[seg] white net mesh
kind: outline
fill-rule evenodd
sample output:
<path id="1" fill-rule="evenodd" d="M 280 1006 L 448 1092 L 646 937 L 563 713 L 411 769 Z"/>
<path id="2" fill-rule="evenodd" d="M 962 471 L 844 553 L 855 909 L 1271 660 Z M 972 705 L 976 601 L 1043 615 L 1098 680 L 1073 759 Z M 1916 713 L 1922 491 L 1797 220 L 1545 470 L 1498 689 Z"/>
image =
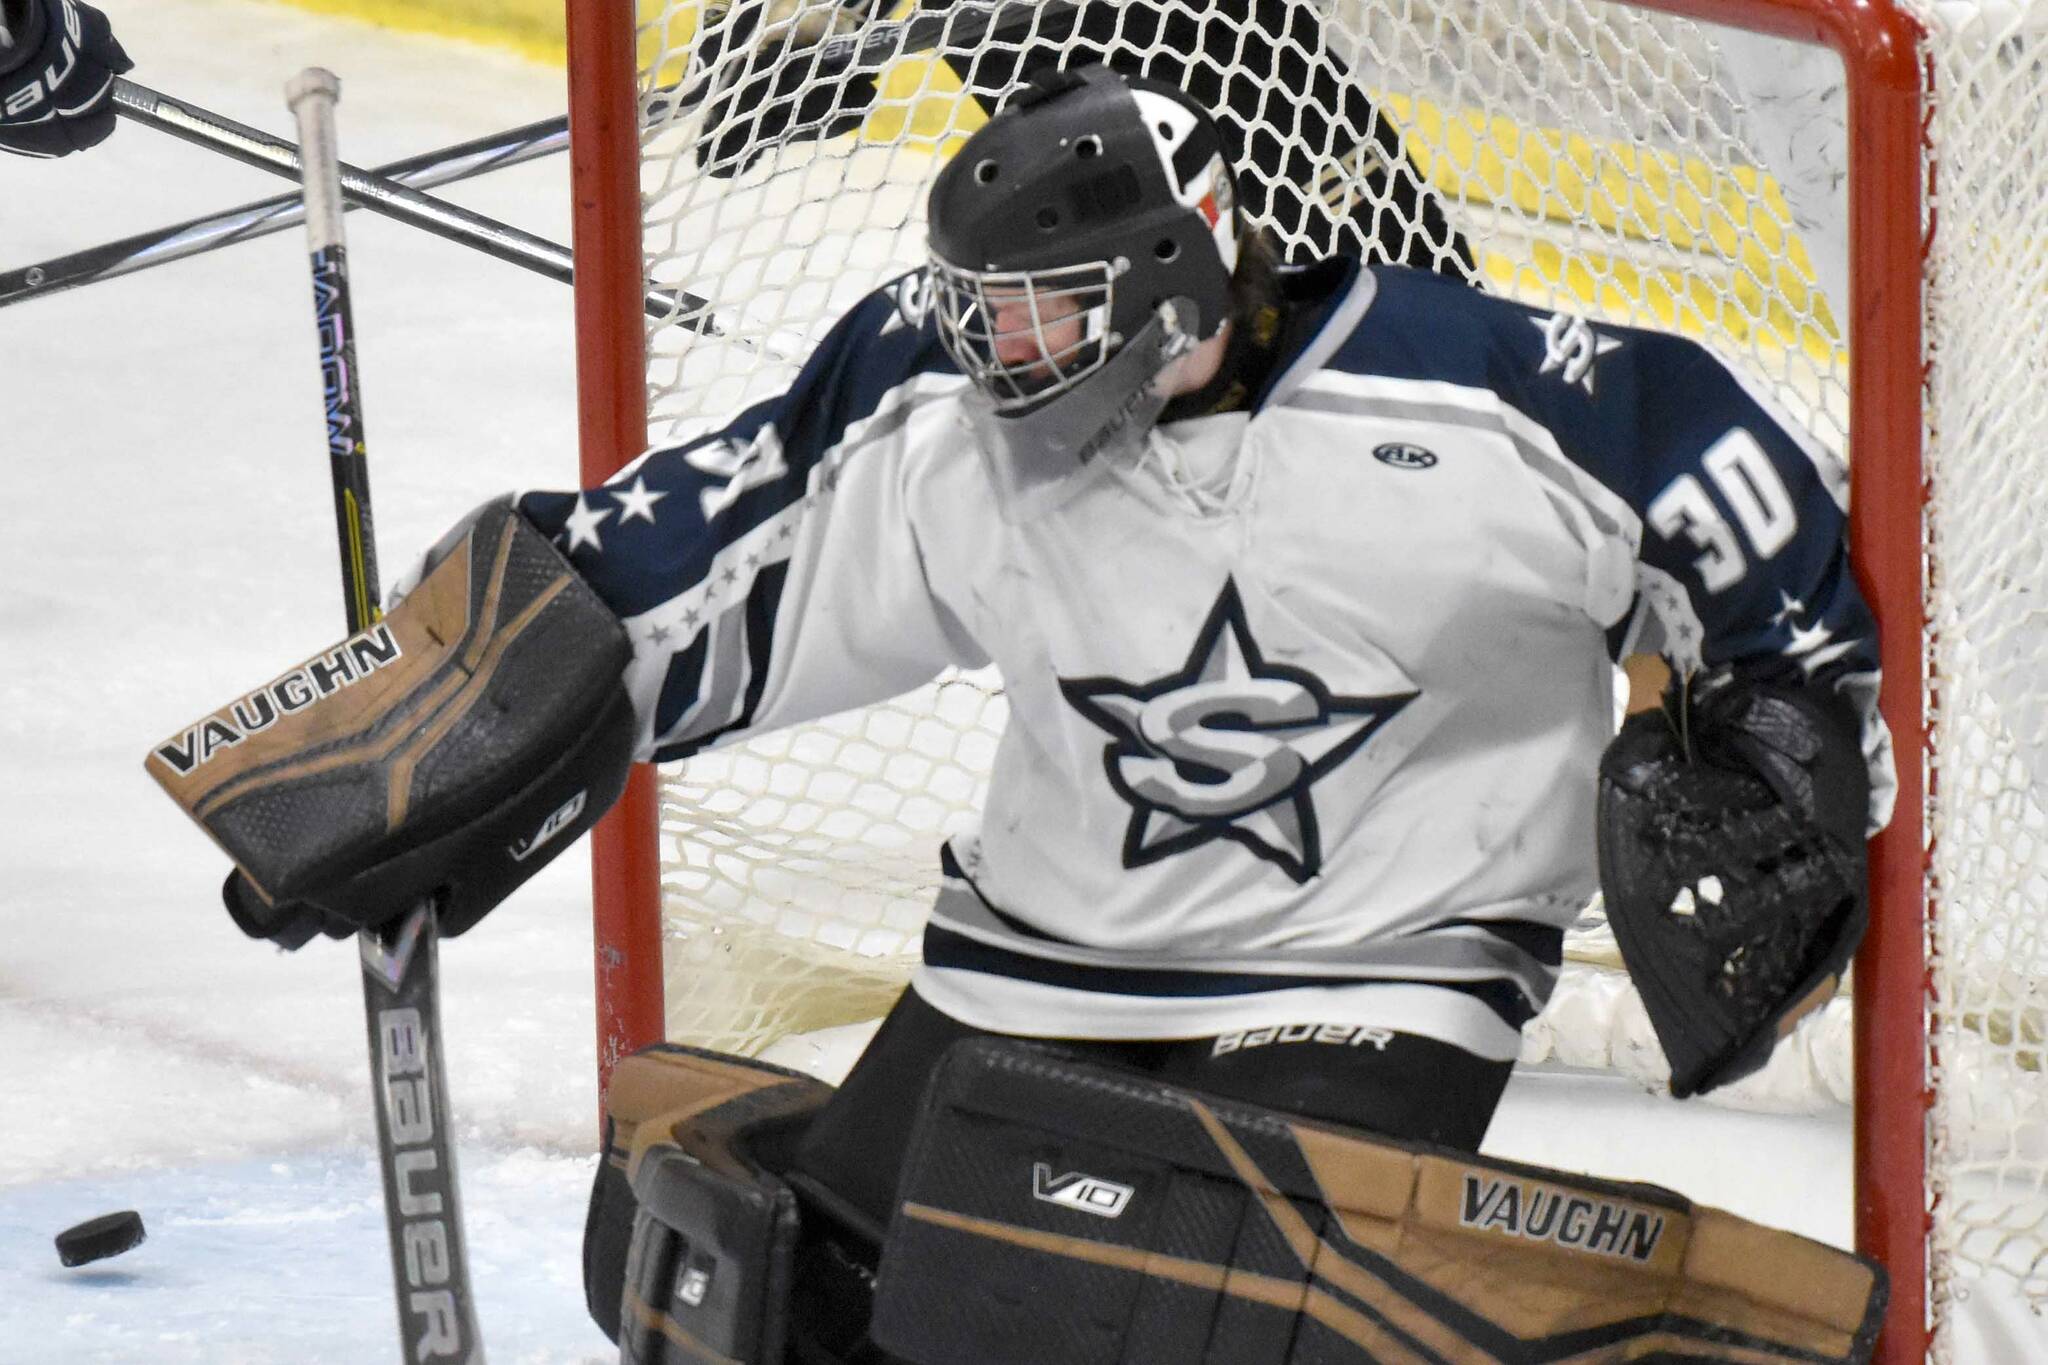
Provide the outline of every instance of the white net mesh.
<path id="1" fill-rule="evenodd" d="M 2048 656 L 2048 565 L 2039 528 L 2048 523 L 2048 486 L 2040 475 L 2048 422 L 2038 387 L 2048 360 L 2048 5 L 1912 4 L 1930 34 L 1933 250 L 1927 274 L 1927 476 L 1930 482 L 1931 781 L 1934 1109 L 1930 1174 L 1937 1210 L 1931 1247 L 1937 1323 L 1947 1322 L 1952 1304 L 2010 1276 L 2037 1308 L 2048 1301 L 2048 1074 L 2045 1068 L 2048 882 L 2048 717 L 2040 671 Z"/>
<path id="2" fill-rule="evenodd" d="M 650 277 L 710 300 L 720 339 L 671 323 L 650 328 L 650 395 L 656 440 L 687 433 L 782 384 L 841 309 L 923 256 L 923 196 L 945 154 L 985 119 L 962 80 L 1077 51 L 1213 93 L 1241 139 L 1247 203 L 1291 250 L 1407 251 L 1411 263 L 1454 260 L 1454 243 L 1387 193 L 1378 167 L 1398 142 L 1470 249 L 1481 286 L 1568 314 L 1678 330 L 1712 345 L 1829 447 L 1847 456 L 1845 133 L 1840 63 L 1826 51 L 1592 0 L 1090 0 L 1080 5 L 954 5 L 944 61 L 917 43 L 845 77 L 816 39 L 890 32 L 860 4 L 717 7 L 642 0 L 645 232 Z M 1912 2 L 1930 37 L 1936 226 L 1929 278 L 1930 445 L 1934 538 L 1936 1017 L 1941 1095 L 1935 1121 L 1938 1293 L 1957 1293 L 1991 1270 L 2048 1299 L 2042 981 L 2043 803 L 2037 782 L 2048 726 L 2032 667 L 2041 658 L 2044 408 L 2030 390 L 2048 367 L 2048 74 L 2039 62 L 2045 0 L 2001 7 Z M 696 760 L 668 778 L 663 803 L 670 1034 L 741 1052 L 878 1013 L 913 963 L 941 837 L 971 819 L 1004 709 L 994 678 L 950 678 L 895 704 Z M 1661 1079 L 1664 1065 L 1595 915 L 1571 939 L 1566 983 L 1528 1036 L 1525 1057 Z M 1851 1089 L 1846 1000 L 1812 1020 L 1735 1099 L 1783 1109 L 1845 1103 Z M 677 95 L 703 81 L 738 94 L 697 103 Z"/>
<path id="3" fill-rule="evenodd" d="M 662 793 L 664 925 L 670 1037 L 749 1056 L 790 1035 L 877 1018 L 900 990 L 914 964 L 943 840 L 974 821 L 1007 708 L 993 674 L 955 674 L 895 701 L 701 756 L 667 774 Z"/>
<path id="4" fill-rule="evenodd" d="M 706 340 L 684 326 L 653 327 L 650 390 L 658 434 L 677 435 L 781 385 L 837 312 L 923 256 L 923 197 L 947 149 L 984 119 L 956 72 L 978 54 L 1080 50 L 1200 85 L 1245 84 L 1228 102 L 1256 150 L 1239 168 L 1280 239 L 1297 251 L 1413 243 L 1410 260 L 1448 259 L 1452 249 L 1367 174 L 1394 131 L 1467 242 L 1485 287 L 1578 314 L 1679 328 L 1737 356 L 1831 445 L 1843 445 L 1846 364 L 1781 188 L 1757 146 L 1778 127 L 1751 128 L 1714 37 L 1695 25 L 1618 6 L 1563 0 L 1458 0 L 1402 5 L 1095 1 L 1081 6 L 957 6 L 947 45 L 957 64 L 914 53 L 884 63 L 863 119 L 858 92 L 806 103 L 802 91 L 828 87 L 816 50 L 758 43 L 761 32 L 847 27 L 843 11 L 823 5 L 711 12 L 671 4 L 646 17 L 665 45 L 649 82 L 724 82 L 751 97 L 689 105 L 672 93 L 653 95 L 643 175 L 651 277 L 708 299 L 729 339 Z M 828 843 L 815 828 L 783 826 L 793 792 L 815 794 L 843 760 L 841 735 L 877 742 L 877 726 L 910 726 L 916 701 L 691 764 L 670 785 L 663 812 L 676 848 L 668 873 L 672 962 L 787 951 L 798 965 L 825 960 L 819 940 L 861 943 L 839 966 L 868 980 L 911 961 L 939 838 L 966 810 L 895 815 L 893 790 L 866 783 L 843 874 L 816 870 Z M 672 991 L 671 1031 L 726 1046 L 761 1047 L 814 1008 L 741 972 L 743 985 L 714 986 L 692 971 Z M 1662 1064 L 1639 1013 L 1608 1003 L 1624 986 L 1604 975 L 1586 989 L 1602 1025 L 1532 1029 L 1530 1053 L 1603 1068 L 1622 1058 L 1653 1077 Z M 1814 1063 L 1802 1062 L 1795 1085 L 1756 1086 L 1759 1103 L 1810 1104 Z M 1834 183 L 1800 184 L 1815 220 L 1841 230 Z M 1615 960 L 1596 920 L 1580 936 L 1577 957 L 1604 974 Z M 1811 52 L 1801 66 L 1807 86 L 1824 92 L 1840 80 L 1831 58 Z M 833 922 L 831 885 L 863 887 L 859 913 Z M 1823 1102 L 1847 1098 L 1846 1062 L 1820 1080 Z M 1289 81 L 1325 92 L 1325 108 L 1305 117 Z M 1552 1016 L 1588 1015 L 1575 985 L 1564 991 Z M 968 736 L 984 739 L 994 710 L 970 715 Z M 799 893 L 787 860 L 795 852 L 810 870 Z M 689 36 L 702 32 L 695 67 L 685 67 Z M 826 807 L 811 804 L 800 818 L 824 824 Z M 1812 127 L 1831 116 L 1815 98 Z M 1281 172 L 1316 186 L 1304 196 Z"/>

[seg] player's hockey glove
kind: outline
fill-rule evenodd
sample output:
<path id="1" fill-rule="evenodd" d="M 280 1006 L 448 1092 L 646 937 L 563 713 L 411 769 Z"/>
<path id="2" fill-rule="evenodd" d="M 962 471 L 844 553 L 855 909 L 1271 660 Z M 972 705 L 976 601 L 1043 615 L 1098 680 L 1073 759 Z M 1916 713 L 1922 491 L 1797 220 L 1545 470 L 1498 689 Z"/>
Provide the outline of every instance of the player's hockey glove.
<path id="1" fill-rule="evenodd" d="M 1676 686 L 1662 708 L 1631 716 L 1602 757 L 1599 788 L 1599 867 L 1606 907 L 1620 950 L 1672 1068 L 1671 1090 L 1678 1098 L 1702 1093 L 1758 1070 L 1798 1018 L 1827 1001 L 1861 940 L 1867 921 L 1866 846 L 1869 782 L 1853 708 L 1839 696 L 1798 686 L 1722 679 L 1688 696 Z"/>
<path id="2" fill-rule="evenodd" d="M 7 0 L 7 17 L 21 16 L 12 33 L 12 47 L 0 43 L 0 149 L 31 156 L 55 157 L 93 146 L 109 135 L 116 119 L 111 100 L 113 78 L 134 66 L 112 34 L 104 13 L 77 0 L 27 0 L 20 7 Z"/>
<path id="3" fill-rule="evenodd" d="M 244 932 L 295 949 L 320 932 L 339 938 L 397 917 L 427 896 L 435 899 L 444 935 L 459 935 L 571 843 L 619 797 L 630 765 L 636 723 L 622 675 L 631 653 L 622 624 L 540 532 L 502 500 L 480 509 L 430 562 L 419 583 L 385 619 L 183 730 L 149 755 L 150 773 L 237 863 L 225 889 L 229 912 Z"/>

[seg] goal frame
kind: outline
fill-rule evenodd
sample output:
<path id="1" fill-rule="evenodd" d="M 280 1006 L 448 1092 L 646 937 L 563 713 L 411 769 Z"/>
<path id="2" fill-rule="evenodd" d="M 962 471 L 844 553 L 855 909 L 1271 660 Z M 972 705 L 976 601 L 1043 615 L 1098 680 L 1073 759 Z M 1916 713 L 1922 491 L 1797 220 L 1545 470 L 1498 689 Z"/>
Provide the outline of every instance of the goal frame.
<path id="1" fill-rule="evenodd" d="M 1927 787 L 1927 670 L 1925 662 L 1922 294 L 1924 262 L 1935 221 L 1923 208 L 1923 90 L 1927 71 L 1918 24 L 1886 0 L 1620 0 L 1638 7 L 1831 48 L 1843 62 L 1848 96 L 1849 426 L 1855 448 L 1849 523 L 1855 572 L 1881 623 L 1882 709 L 1899 762 L 1897 814 L 1871 847 L 1872 918 L 1855 970 L 1855 1219 L 1857 1248 L 1886 1265 L 1892 1291 L 1876 1359 L 1888 1365 L 1926 1359 L 1930 1339 L 1927 1246 L 1933 1222 L 1926 1173 L 1930 1108 Z M 647 442 L 646 356 L 635 18 L 631 0 L 566 0 L 581 478 L 594 485 L 643 452 Z M 619 805 L 592 833 L 597 1045 L 600 1088 L 619 1058 L 663 1036 L 664 1018 L 657 797 L 651 768 L 639 767 Z"/>

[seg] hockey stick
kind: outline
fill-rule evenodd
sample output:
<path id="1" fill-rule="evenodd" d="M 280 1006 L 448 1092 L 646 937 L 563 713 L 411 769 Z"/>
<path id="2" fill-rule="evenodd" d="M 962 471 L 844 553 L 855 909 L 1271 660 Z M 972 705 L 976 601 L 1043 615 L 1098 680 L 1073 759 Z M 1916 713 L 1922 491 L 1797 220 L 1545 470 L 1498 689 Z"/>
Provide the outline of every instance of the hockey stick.
<path id="1" fill-rule="evenodd" d="M 0 273 L 0 307 L 123 276 L 294 227 L 300 222 L 300 196 L 290 192 Z M 821 65 L 851 74 L 863 69 L 879 70 L 896 58 L 927 50 L 943 41 L 969 42 L 983 36 L 1000 39 L 1024 32 L 1037 14 L 1054 14 L 1071 6 L 1061 2 L 1045 5 L 1008 0 L 994 5 L 970 5 L 941 14 L 923 13 L 904 21 L 879 21 L 855 33 L 827 40 Z M 566 150 L 569 138 L 567 116 L 558 116 L 391 162 L 368 173 L 423 191 Z M 677 85 L 659 87 L 647 96 L 646 107 L 670 117 L 698 106 L 709 93 L 702 79 L 687 89 Z"/>
<path id="2" fill-rule="evenodd" d="M 364 930 L 358 937 L 383 1186 L 403 1358 L 410 1365 L 433 1359 L 480 1364 L 484 1360 L 467 1266 L 441 1040 L 435 906 L 430 898 L 405 913 L 390 931 Z M 327 70 L 309 68 L 286 85 L 286 97 L 298 123 L 304 164 L 304 195 L 348 630 L 361 631 L 381 616 L 333 115 L 340 82 Z"/>
<path id="3" fill-rule="evenodd" d="M 360 206 L 566 284 L 573 280 L 573 262 L 568 248 L 352 166 L 340 163 L 338 170 L 342 190 Z M 184 140 L 294 180 L 300 178 L 298 154 L 289 142 L 117 77 L 113 96 L 117 113 Z M 711 303 L 688 292 L 648 288 L 643 302 L 648 315 L 709 335 L 723 335 L 711 316 Z"/>
<path id="4" fill-rule="evenodd" d="M 129 274 L 297 226 L 302 221 L 301 196 L 292 191 L 30 265 L 0 272 L 0 307 Z M 566 119 L 559 116 L 409 157 L 377 168 L 373 173 L 415 190 L 430 189 L 562 151 L 569 145 Z"/>

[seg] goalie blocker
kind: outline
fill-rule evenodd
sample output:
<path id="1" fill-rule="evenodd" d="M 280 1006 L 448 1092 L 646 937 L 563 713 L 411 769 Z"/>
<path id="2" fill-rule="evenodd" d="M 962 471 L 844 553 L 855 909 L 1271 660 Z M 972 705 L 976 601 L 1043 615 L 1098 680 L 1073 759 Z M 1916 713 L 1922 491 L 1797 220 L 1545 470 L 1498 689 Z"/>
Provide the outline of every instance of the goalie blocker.
<path id="1" fill-rule="evenodd" d="M 826 1293 L 807 1282 L 835 1268 L 824 1252 L 847 1237 L 825 1191 L 790 1187 L 777 1172 L 830 1088 L 768 1065 L 663 1045 L 621 1063 L 609 1099 L 607 1142 L 586 1232 L 586 1287 L 593 1315 L 619 1340 L 626 1365 L 722 1360 L 738 1365 L 781 1365 L 792 1338 L 806 1364 L 1011 1365 L 1309 1365 L 1595 1361 L 1861 1362 L 1870 1359 L 1885 1296 L 1884 1273 L 1868 1260 L 1711 1210 L 1656 1187 L 1597 1180 L 1293 1119 L 1276 1111 L 1210 1098 L 1008 1040 L 973 1040 L 952 1048 L 931 1083 L 877 1277 L 853 1277 L 874 1290 L 871 1344 L 806 1314 L 846 1308 L 846 1279 Z"/>
<path id="2" fill-rule="evenodd" d="M 570 844 L 619 797 L 630 764 L 635 720 L 622 676 L 631 652 L 621 623 L 539 532 L 502 500 L 485 505 L 437 546 L 419 583 L 387 617 L 178 732 L 148 755 L 147 770 L 236 864 L 224 890 L 229 911 L 245 932 L 296 949 L 318 932 L 341 938 L 400 914 L 426 896 L 435 897 L 444 934 L 460 934 Z"/>

